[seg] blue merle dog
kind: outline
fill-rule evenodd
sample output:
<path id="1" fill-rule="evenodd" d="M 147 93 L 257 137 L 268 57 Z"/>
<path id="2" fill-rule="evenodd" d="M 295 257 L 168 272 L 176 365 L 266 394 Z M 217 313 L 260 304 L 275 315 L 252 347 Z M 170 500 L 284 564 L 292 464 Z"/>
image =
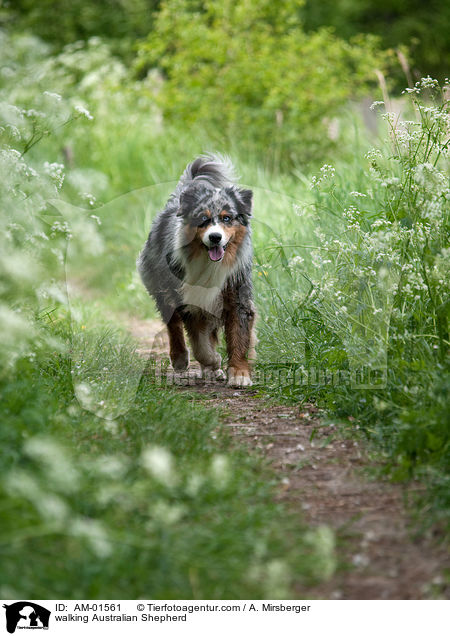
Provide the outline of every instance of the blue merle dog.
<path id="1" fill-rule="evenodd" d="M 255 310 L 252 298 L 252 251 L 250 221 L 252 210 L 252 191 L 238 187 L 233 167 L 229 159 L 216 155 L 203 155 L 188 165 L 165 207 L 156 217 L 145 245 L 138 259 L 138 270 L 146 288 L 155 301 L 168 330 L 171 362 L 175 372 L 187 371 L 189 364 L 189 353 L 185 342 L 184 327 L 188 334 L 194 356 L 201 366 L 203 376 L 226 379 L 221 367 L 221 358 L 216 349 L 219 329 L 224 328 L 228 358 L 228 384 L 234 386 L 248 386 L 252 384 L 250 363 L 254 358 L 255 337 L 254 332 Z"/>

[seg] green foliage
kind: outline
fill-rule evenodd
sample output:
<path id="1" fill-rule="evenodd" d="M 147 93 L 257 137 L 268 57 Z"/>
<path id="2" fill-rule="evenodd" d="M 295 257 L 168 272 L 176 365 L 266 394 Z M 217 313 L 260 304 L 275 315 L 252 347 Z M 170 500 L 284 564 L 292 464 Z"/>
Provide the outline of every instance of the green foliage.
<path id="1" fill-rule="evenodd" d="M 150 64 L 159 68 L 138 82 L 99 37 L 64 46 L 55 56 L 34 36 L 2 34 L 0 42 L 4 69 L 0 78 L 2 213 L 0 225 L 0 399 L 2 406 L 0 488 L 2 572 L 0 594 L 5 597 L 65 598 L 146 597 L 227 598 L 290 596 L 293 582 L 328 577 L 336 564 L 329 530 L 306 531 L 273 498 L 274 475 L 253 456 L 230 446 L 214 414 L 185 396 L 151 384 L 127 337 L 104 319 L 114 311 L 152 312 L 135 272 L 134 261 L 156 212 L 161 208 L 186 162 L 202 150 L 231 148 L 246 183 L 255 190 L 254 238 L 260 363 L 275 372 L 318 370 L 314 384 L 270 383 L 263 389 L 287 400 L 315 399 L 339 415 L 352 416 L 384 455 L 387 469 L 398 480 L 420 475 L 428 485 L 430 519 L 447 523 L 449 510 L 448 333 L 448 104 L 431 95 L 437 86 L 428 78 L 414 89 L 411 121 L 399 124 L 388 114 L 389 143 L 361 160 L 367 142 L 352 113 L 338 110 L 383 61 L 371 39 L 347 45 L 326 31 L 306 36 L 297 18 L 297 3 L 195 3 L 166 1 L 138 61 L 144 74 Z M 339 113 L 339 161 L 335 168 L 326 165 L 311 182 L 297 158 L 317 157 L 333 145 L 324 132 Z M 367 389 L 345 381 L 362 361 L 367 368 L 386 368 L 386 385 Z M 67 302 L 64 274 L 85 298 Z M 326 368 L 339 382 L 327 384 Z"/>
<path id="2" fill-rule="evenodd" d="M 0 90 L 2 207 L 0 242 L 0 362 L 1 443 L 0 469 L 0 556 L 2 563 L 0 594 L 3 598 L 99 598 L 112 597 L 197 598 L 284 598 L 292 594 L 292 584 L 330 577 L 335 567 L 332 533 L 328 529 L 306 530 L 274 500 L 275 477 L 257 457 L 231 447 L 216 416 L 191 398 L 151 384 L 129 338 L 105 320 L 117 285 L 131 307 L 134 289 L 130 284 L 136 255 L 148 228 L 148 218 L 165 192 L 148 192 L 90 212 L 97 194 L 105 194 L 110 178 L 114 188 L 123 188 L 124 180 L 107 145 L 111 120 L 121 115 L 123 123 L 141 94 L 126 86 L 120 94 L 117 80 L 122 68 L 99 41 L 67 48 L 58 56 L 47 59 L 45 47 L 31 37 L 3 37 L 1 43 L 8 70 L 2 74 Z M 80 166 L 78 154 L 89 134 L 105 143 L 94 169 L 85 154 Z M 65 288 L 65 273 L 71 286 L 97 284 L 97 290 L 82 288 L 88 297 L 76 303 L 72 291 L 69 305 Z M 110 113 L 102 102 L 106 93 L 117 98 Z M 161 175 L 160 154 L 155 155 L 150 170 Z M 90 97 L 97 117 L 94 121 L 83 100 Z M 111 278 L 111 296 L 101 296 Z M 149 114 L 143 105 L 136 115 L 143 118 Z M 63 196 L 78 204 L 84 201 L 86 209 L 66 202 Z M 67 167 L 54 159 L 65 156 Z"/>
<path id="3" fill-rule="evenodd" d="M 385 0 L 378 2 L 371 0 L 323 0 L 317 3 L 312 0 L 292 1 L 272 4 L 260 0 L 256 2 L 241 2 L 237 9 L 237 19 L 242 21 L 244 31 L 258 21 L 275 28 L 279 34 L 290 31 L 295 23 L 300 21 L 306 33 L 314 33 L 324 28 L 333 29 L 337 37 L 349 41 L 361 34 L 369 34 L 379 37 L 383 48 L 402 48 L 412 60 L 414 74 L 419 77 L 428 73 L 443 80 L 448 71 L 450 52 L 447 35 L 450 28 L 450 10 L 447 3 L 434 0 L 426 4 L 416 0 L 406 3 L 401 0 Z M 212 3 L 198 1 L 161 3 L 157 0 L 99 0 L 92 2 L 85 0 L 16 0 L 0 7 L 0 25 L 20 31 L 27 30 L 48 42 L 58 51 L 68 44 L 98 36 L 110 43 L 114 52 L 129 61 L 133 58 L 136 41 L 143 40 L 155 30 L 155 15 L 172 10 L 174 16 L 180 11 L 189 11 L 194 17 L 210 15 Z M 216 28 L 216 14 L 223 14 L 230 22 L 230 29 L 234 20 L 227 3 L 220 2 L 207 26 Z M 192 29 L 196 25 L 191 23 L 187 28 Z"/>
<path id="4" fill-rule="evenodd" d="M 301 12 L 307 31 L 314 31 L 324 26 L 334 27 L 337 36 L 348 39 L 360 33 L 370 33 L 380 37 L 384 47 L 407 48 L 412 61 L 414 74 L 418 77 L 429 74 L 443 81 L 447 75 L 450 62 L 450 50 L 448 34 L 450 30 L 450 7 L 448 3 L 435 0 L 426 3 L 416 0 L 405 2 L 401 0 L 357 0 L 323 0 L 319 2 L 312 0 L 306 0 Z"/>
<path id="5" fill-rule="evenodd" d="M 36 145 L 53 133 L 87 114 L 81 106 L 73 105 L 58 95 L 45 90 L 35 93 L 32 102 L 21 93 L 24 78 L 23 69 L 35 40 L 19 40 L 16 50 L 11 50 L 9 41 L 3 34 L 0 43 L 7 66 L 0 85 L 0 173 L 2 184 L 0 199 L 2 210 L 0 225 L 0 275 L 2 283 L 0 290 L 0 327 L 4 335 L 0 345 L 0 374 L 9 373 L 23 356 L 34 356 L 40 348 L 51 342 L 50 336 L 41 329 L 42 318 L 53 304 L 59 304 L 63 297 L 60 286 L 60 279 L 69 228 L 62 218 L 50 215 L 49 201 L 59 198 L 64 179 L 64 165 L 50 157 L 40 156 L 34 153 Z M 83 223 L 78 222 L 78 232 L 84 233 Z"/>
<path id="6" fill-rule="evenodd" d="M 41 0 L 37 3 L 33 0 L 16 0 L 8 8 L 4 8 L 0 16 L 3 23 L 18 30 L 28 30 L 53 45 L 58 49 L 62 49 L 65 45 L 99 36 L 112 42 L 115 51 L 129 57 L 135 39 L 146 36 L 152 26 L 152 14 L 158 4 L 158 0 L 97 0 L 91 3 L 84 0 Z"/>
<path id="7" fill-rule="evenodd" d="M 338 172 L 326 164 L 311 182 L 313 201 L 300 209 L 302 228 L 295 230 L 295 215 L 291 215 L 293 240 L 288 244 L 279 237 L 277 246 L 260 265 L 260 285 L 266 322 L 271 319 L 270 329 L 263 327 L 260 336 L 263 358 L 276 365 L 281 350 L 285 361 L 297 367 L 297 375 L 306 379 L 302 385 L 291 380 L 277 390 L 298 397 L 315 396 L 340 414 L 351 415 L 384 450 L 390 459 L 389 469 L 397 479 L 425 474 L 435 488 L 436 515 L 448 521 L 448 510 L 444 495 L 450 464 L 450 446 L 448 410 L 449 334 L 449 175 L 448 168 L 450 115 L 445 97 L 448 85 L 441 90 L 436 81 L 425 78 L 410 90 L 410 121 L 400 119 L 393 113 L 385 113 L 389 135 L 385 146 L 366 153 L 366 166 L 356 164 Z"/>
<path id="8" fill-rule="evenodd" d="M 178 0 L 163 1 L 155 19 L 155 25 L 146 42 L 140 45 L 137 65 L 139 69 L 159 68 L 165 77 L 157 98 L 167 122 L 183 121 L 186 125 L 204 128 L 213 140 L 227 141 L 239 138 L 241 147 L 248 146 L 284 164 L 299 158 L 303 161 L 315 161 L 318 155 L 333 147 L 333 141 L 327 133 L 330 116 L 337 113 L 350 97 L 359 94 L 375 79 L 374 70 L 383 66 L 387 58 L 379 51 L 375 38 L 365 37 L 350 45 L 323 29 L 310 35 L 304 33 L 298 16 L 297 3 L 287 0 L 275 5 L 263 0 L 251 3 L 230 1 L 195 3 Z"/>
<path id="9" fill-rule="evenodd" d="M 217 414 L 193 403 L 190 398 L 153 385 L 143 376 L 136 396 L 127 413 L 113 420 L 102 419 L 79 407 L 72 388 L 73 361 L 69 354 L 47 353 L 32 361 L 22 361 L 15 374 L 0 382 L 3 425 L 0 432 L 2 446 L 0 492 L 2 516 L 0 546 L 2 569 L 0 592 L 3 598 L 33 597 L 96 598 L 112 597 L 193 598 L 285 598 L 291 594 L 290 582 L 328 576 L 334 569 L 333 545 L 323 530 L 305 532 L 281 506 L 273 502 L 273 475 L 244 450 L 230 449 L 228 440 L 218 429 Z M 66 340 L 71 326 L 61 313 L 50 329 Z M 103 340 L 126 348 L 127 344 L 104 332 Z M 94 335 L 87 353 L 98 344 L 98 334 Z M 17 565 L 20 561 L 24 576 L 17 578 Z M 105 354 L 103 364 L 110 362 Z"/>

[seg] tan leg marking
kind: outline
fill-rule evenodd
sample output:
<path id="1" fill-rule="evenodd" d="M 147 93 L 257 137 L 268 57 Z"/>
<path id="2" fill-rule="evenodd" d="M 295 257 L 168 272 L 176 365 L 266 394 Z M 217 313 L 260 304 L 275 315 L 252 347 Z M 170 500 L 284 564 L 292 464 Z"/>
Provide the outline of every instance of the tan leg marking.
<path id="1" fill-rule="evenodd" d="M 183 371 L 187 369 L 189 365 L 189 353 L 186 346 L 183 327 L 183 323 L 179 314 L 175 312 L 167 325 L 169 337 L 169 343 L 170 347 L 169 352 L 172 365 L 175 371 Z"/>
<path id="2" fill-rule="evenodd" d="M 244 324 L 240 321 L 237 308 L 236 303 L 231 303 L 226 314 L 225 321 L 225 332 L 227 345 L 228 359 L 228 384 L 234 386 L 252 386 L 251 370 L 248 358 L 250 353 L 254 360 L 254 336 L 253 332 L 254 318 L 254 313 L 252 310 L 248 312 L 248 318 Z"/>

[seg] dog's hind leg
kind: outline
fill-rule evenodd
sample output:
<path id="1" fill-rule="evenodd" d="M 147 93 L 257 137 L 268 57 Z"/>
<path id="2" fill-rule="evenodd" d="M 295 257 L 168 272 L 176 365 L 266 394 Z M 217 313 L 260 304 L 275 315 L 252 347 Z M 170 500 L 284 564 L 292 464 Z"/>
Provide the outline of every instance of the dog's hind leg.
<path id="1" fill-rule="evenodd" d="M 169 336 L 169 350 L 171 362 L 174 370 L 177 371 L 183 371 L 187 369 L 189 365 L 189 352 L 186 346 L 183 327 L 183 323 L 181 317 L 177 311 L 175 311 L 167 323 L 167 327 Z"/>
<path id="2" fill-rule="evenodd" d="M 190 319 L 186 324 L 195 359 L 200 363 L 202 371 L 202 377 L 206 378 L 225 379 L 225 375 L 220 368 L 221 364 L 221 357 L 215 349 L 217 342 L 217 328 L 207 320 Z"/>

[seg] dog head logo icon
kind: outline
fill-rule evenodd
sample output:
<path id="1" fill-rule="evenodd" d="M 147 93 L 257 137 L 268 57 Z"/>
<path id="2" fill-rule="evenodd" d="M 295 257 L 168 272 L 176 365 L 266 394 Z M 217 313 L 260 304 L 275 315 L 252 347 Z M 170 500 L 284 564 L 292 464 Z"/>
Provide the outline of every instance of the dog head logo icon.
<path id="1" fill-rule="evenodd" d="M 45 608 L 35 603 L 28 601 L 22 601 L 3 606 L 6 611 L 6 625 L 8 633 L 14 633 L 17 627 L 21 629 L 48 629 L 49 621 L 51 612 Z"/>

